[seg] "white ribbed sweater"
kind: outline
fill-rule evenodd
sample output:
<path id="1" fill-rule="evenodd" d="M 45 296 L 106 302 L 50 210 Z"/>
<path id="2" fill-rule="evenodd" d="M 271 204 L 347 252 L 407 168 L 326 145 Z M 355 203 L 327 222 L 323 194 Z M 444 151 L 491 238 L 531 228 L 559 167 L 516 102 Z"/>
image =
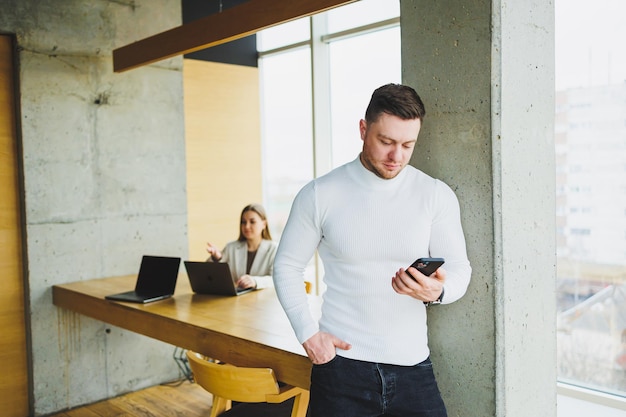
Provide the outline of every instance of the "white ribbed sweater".
<path id="1" fill-rule="evenodd" d="M 296 196 L 276 254 L 273 277 L 279 299 L 300 342 L 304 342 L 319 330 L 330 333 L 353 345 L 350 350 L 337 350 L 338 355 L 365 361 L 412 366 L 428 357 L 426 310 L 422 301 L 394 292 L 390 279 L 400 267 L 406 267 L 419 257 L 443 257 L 446 261 L 444 268 L 447 272 L 444 303 L 456 301 L 466 292 L 471 273 L 460 218 L 457 197 L 447 185 L 410 166 L 405 167 L 398 176 L 390 180 L 382 179 L 365 169 L 358 158 L 305 185 Z M 304 268 L 317 249 L 324 264 L 326 291 L 323 296 L 322 316 L 318 324 L 311 315 L 302 283 Z"/>

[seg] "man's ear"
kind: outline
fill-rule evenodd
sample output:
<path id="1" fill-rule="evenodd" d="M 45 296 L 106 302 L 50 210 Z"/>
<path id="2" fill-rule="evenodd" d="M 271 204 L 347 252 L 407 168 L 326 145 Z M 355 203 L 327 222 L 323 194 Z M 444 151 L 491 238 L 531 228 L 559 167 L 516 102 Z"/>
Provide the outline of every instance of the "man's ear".
<path id="1" fill-rule="evenodd" d="M 361 139 L 364 140 L 365 138 L 366 133 L 367 129 L 367 122 L 363 119 L 362 118 L 359 122 L 359 127 Z"/>

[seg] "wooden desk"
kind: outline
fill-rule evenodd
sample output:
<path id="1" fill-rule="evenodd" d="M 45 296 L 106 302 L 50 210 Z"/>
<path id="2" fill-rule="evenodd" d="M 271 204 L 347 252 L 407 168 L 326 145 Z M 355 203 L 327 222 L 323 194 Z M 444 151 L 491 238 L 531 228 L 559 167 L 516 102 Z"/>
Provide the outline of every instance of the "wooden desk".
<path id="1" fill-rule="evenodd" d="M 147 304 L 126 303 L 104 300 L 105 295 L 126 291 L 135 287 L 136 275 L 98 279 L 53 286 L 53 304 L 128 330 L 132 331 L 239 366 L 271 367 L 275 370 L 278 379 L 292 385 L 308 389 L 310 382 L 311 363 L 295 336 L 273 289 L 265 289 L 233 297 L 210 296 L 194 294 L 190 289 L 187 276 L 183 275 L 179 277 L 174 297 Z M 311 297 L 312 310 L 318 313 L 321 301 L 319 297 Z"/>

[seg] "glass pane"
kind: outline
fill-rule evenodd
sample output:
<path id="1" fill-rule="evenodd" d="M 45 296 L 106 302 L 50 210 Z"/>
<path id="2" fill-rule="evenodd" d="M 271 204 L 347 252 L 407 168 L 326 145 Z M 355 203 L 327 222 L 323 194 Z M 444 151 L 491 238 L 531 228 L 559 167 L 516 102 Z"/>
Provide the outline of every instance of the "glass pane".
<path id="1" fill-rule="evenodd" d="M 400 28 L 398 27 L 330 43 L 331 116 L 332 148 L 332 166 L 335 167 L 355 159 L 362 147 L 362 143 L 359 133 L 359 120 L 363 118 L 372 93 L 374 89 L 384 84 L 401 82 L 400 35 Z"/>
<path id="2" fill-rule="evenodd" d="M 621 44 L 626 37 L 626 26 L 621 22 L 626 14 L 626 3 L 618 0 L 599 0 L 590 8 L 589 3 L 581 0 L 556 0 L 556 87 L 555 132 L 557 191 L 557 323 L 558 377 L 561 381 L 626 397 L 626 49 Z"/>
<path id="3" fill-rule="evenodd" d="M 264 195 L 270 228 L 274 240 L 278 240 L 286 222 L 293 199 L 300 188 L 313 178 L 312 138 L 312 110 L 310 62 L 310 50 L 306 48 L 263 58 L 260 62 L 262 110 L 263 163 L 264 179 Z"/>
<path id="4" fill-rule="evenodd" d="M 286 23 L 257 32 L 257 47 L 258 51 L 265 51 L 304 41 L 309 40 L 310 38 L 310 19 L 307 17 Z"/>
<path id="5" fill-rule="evenodd" d="M 338 32 L 349 29 L 393 18 L 400 16 L 400 7 L 399 0 L 363 0 L 333 9 L 327 12 L 328 16 L 328 29 L 330 33 Z"/>

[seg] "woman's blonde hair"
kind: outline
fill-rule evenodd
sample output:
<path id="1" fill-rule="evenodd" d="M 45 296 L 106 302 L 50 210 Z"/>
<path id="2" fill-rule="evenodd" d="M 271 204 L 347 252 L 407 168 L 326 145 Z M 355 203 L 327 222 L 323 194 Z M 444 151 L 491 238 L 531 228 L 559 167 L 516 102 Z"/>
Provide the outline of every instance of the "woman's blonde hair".
<path id="1" fill-rule="evenodd" d="M 238 240 L 241 241 L 245 241 L 246 239 L 243 234 L 241 230 L 241 222 L 245 213 L 249 211 L 252 211 L 258 214 L 261 218 L 261 219 L 265 221 L 266 225 L 262 232 L 262 239 L 268 240 L 272 240 L 271 235 L 269 228 L 269 225 L 264 207 L 260 204 L 253 203 L 246 206 L 243 209 L 240 216 L 239 230 L 240 232 Z"/>

